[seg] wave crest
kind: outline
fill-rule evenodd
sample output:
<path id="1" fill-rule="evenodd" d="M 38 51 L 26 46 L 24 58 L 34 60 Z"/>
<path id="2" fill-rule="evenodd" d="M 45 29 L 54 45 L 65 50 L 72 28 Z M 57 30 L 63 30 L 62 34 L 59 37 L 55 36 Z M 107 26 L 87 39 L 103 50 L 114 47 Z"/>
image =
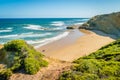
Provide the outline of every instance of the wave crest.
<path id="1" fill-rule="evenodd" d="M 27 25 L 29 26 L 25 27 L 24 28 L 32 30 L 44 30 L 46 29 L 39 25 Z"/>
<path id="2" fill-rule="evenodd" d="M 10 27 L 9 27 L 5 29 L 0 29 L 0 33 L 5 32 L 12 32 L 12 28 Z"/>
<path id="3" fill-rule="evenodd" d="M 5 32 L 12 32 L 12 30 L 0 30 L 0 33 Z"/>
<path id="4" fill-rule="evenodd" d="M 81 25 L 85 22 L 81 22 L 80 23 L 76 23 L 73 25 Z"/>
<path id="5" fill-rule="evenodd" d="M 14 39 L 23 38 L 27 38 L 30 37 L 28 38 L 32 37 L 34 38 L 35 37 L 42 37 L 47 36 L 53 34 L 51 33 L 39 34 L 35 34 L 32 32 L 28 33 L 24 33 L 20 34 L 10 35 L 0 36 L 0 38 L 10 38 Z"/>
<path id="6" fill-rule="evenodd" d="M 51 25 L 54 26 L 64 26 L 64 22 L 62 21 L 54 21 L 56 22 L 52 22 Z"/>

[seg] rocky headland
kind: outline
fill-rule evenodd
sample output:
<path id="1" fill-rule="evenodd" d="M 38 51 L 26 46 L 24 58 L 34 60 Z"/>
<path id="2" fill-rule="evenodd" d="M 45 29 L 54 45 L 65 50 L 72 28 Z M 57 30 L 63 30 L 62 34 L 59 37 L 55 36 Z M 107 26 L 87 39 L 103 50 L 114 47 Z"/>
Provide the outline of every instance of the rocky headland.
<path id="1" fill-rule="evenodd" d="M 120 37 L 120 12 L 118 12 L 109 14 L 98 15 L 92 18 L 88 21 L 79 27 L 79 29 L 83 29 L 94 30 L 98 30 L 103 32 L 109 34 L 115 35 L 116 37 Z"/>

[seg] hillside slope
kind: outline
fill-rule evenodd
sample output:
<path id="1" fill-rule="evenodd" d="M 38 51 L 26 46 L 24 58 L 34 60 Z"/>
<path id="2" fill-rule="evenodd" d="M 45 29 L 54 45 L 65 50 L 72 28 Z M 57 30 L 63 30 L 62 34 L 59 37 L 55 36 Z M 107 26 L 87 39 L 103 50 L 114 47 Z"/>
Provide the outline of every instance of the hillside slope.
<path id="1" fill-rule="evenodd" d="M 74 65 L 70 71 L 65 72 L 61 75 L 60 80 L 120 80 L 120 40 L 116 40 L 118 41 L 113 42 L 110 44 L 103 47 L 97 51 L 89 55 L 78 59 L 73 62 L 77 64 L 75 65 Z"/>
<path id="2" fill-rule="evenodd" d="M 119 33 L 120 35 L 120 12 L 116 12 L 118 13 L 113 13 L 109 14 L 99 15 L 92 18 L 87 22 L 83 24 L 83 25 L 78 28 L 82 29 L 81 28 L 93 30 L 99 30 L 106 33 L 110 34 L 115 35 L 118 37 L 120 37 Z"/>
<path id="3" fill-rule="evenodd" d="M 64 71 L 70 70 L 70 68 L 72 64 L 73 63 L 68 62 L 55 59 L 48 57 L 43 58 L 49 63 L 47 67 L 42 67 L 37 73 L 37 74 L 32 75 L 20 73 L 16 73 L 11 76 L 10 79 L 11 80 L 58 80 L 60 74 Z"/>

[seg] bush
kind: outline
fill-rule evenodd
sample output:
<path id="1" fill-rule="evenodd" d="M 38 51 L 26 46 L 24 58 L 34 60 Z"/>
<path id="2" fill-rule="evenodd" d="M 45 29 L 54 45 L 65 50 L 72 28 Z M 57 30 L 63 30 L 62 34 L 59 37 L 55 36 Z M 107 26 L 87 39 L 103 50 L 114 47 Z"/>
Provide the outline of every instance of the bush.
<path id="1" fill-rule="evenodd" d="M 47 63 L 44 59 L 43 61 L 43 55 L 35 50 L 32 46 L 27 44 L 24 40 L 14 40 L 9 42 L 3 45 L 5 46 L 0 50 L 0 52 L 2 52 L 0 55 L 1 56 L 2 56 L 0 60 L 1 60 L 0 62 L 6 65 L 7 67 L 8 68 L 9 68 L 11 72 L 18 71 L 22 69 L 25 70 L 26 73 L 30 74 L 34 74 L 38 72 L 40 68 L 40 67 L 44 67 L 48 65 L 48 61 Z"/>
<path id="2" fill-rule="evenodd" d="M 39 71 L 40 67 L 46 67 L 48 64 L 48 62 L 44 60 L 40 59 L 42 60 L 39 61 L 33 58 L 26 58 L 24 61 L 24 66 L 26 73 L 31 74 L 35 74 Z"/>
<path id="3" fill-rule="evenodd" d="M 86 73 L 97 74 L 100 68 L 101 70 L 102 67 L 102 63 L 101 63 L 98 61 L 93 59 L 87 60 L 83 60 L 81 59 L 79 64 L 74 66 L 73 69 L 74 71 L 78 71 L 84 73 Z"/>
<path id="4" fill-rule="evenodd" d="M 28 74 L 34 74 L 38 72 L 40 68 L 39 62 L 33 58 L 27 58 L 24 60 L 24 64 L 25 70 Z"/>
<path id="5" fill-rule="evenodd" d="M 67 72 L 63 72 L 59 79 L 60 80 L 96 80 L 100 78 L 95 74 L 91 74 L 87 73 L 82 74 L 79 72 L 65 71 Z"/>
<path id="6" fill-rule="evenodd" d="M 42 67 L 46 67 L 48 64 L 48 62 L 44 60 L 41 59 L 39 63 L 40 66 Z"/>
<path id="7" fill-rule="evenodd" d="M 109 76 L 107 79 L 103 79 L 106 80 L 120 80 L 120 77 Z"/>
<path id="8" fill-rule="evenodd" d="M 12 71 L 9 69 L 4 70 L 0 71 L 0 80 L 5 80 L 10 79 L 8 78 L 12 75 Z"/>
<path id="9" fill-rule="evenodd" d="M 100 78 L 95 74 L 84 73 L 81 77 L 80 80 L 98 80 Z M 76 80 L 78 80 L 77 78 Z"/>
<path id="10" fill-rule="evenodd" d="M 23 40 L 14 40 L 12 41 L 11 41 L 6 44 L 4 44 L 4 48 L 6 51 L 10 51 L 19 52 L 21 51 L 21 49 L 26 47 L 26 42 Z"/>

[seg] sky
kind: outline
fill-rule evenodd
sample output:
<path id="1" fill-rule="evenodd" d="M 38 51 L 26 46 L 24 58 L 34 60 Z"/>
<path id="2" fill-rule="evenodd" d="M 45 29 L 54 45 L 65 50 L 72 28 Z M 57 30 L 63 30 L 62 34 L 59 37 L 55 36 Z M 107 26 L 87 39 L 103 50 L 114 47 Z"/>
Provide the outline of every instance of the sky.
<path id="1" fill-rule="evenodd" d="M 95 16 L 95 15 L 106 14 L 114 12 L 119 12 L 120 10 L 120 0 L 0 0 L 0 18 L 89 18 Z"/>

